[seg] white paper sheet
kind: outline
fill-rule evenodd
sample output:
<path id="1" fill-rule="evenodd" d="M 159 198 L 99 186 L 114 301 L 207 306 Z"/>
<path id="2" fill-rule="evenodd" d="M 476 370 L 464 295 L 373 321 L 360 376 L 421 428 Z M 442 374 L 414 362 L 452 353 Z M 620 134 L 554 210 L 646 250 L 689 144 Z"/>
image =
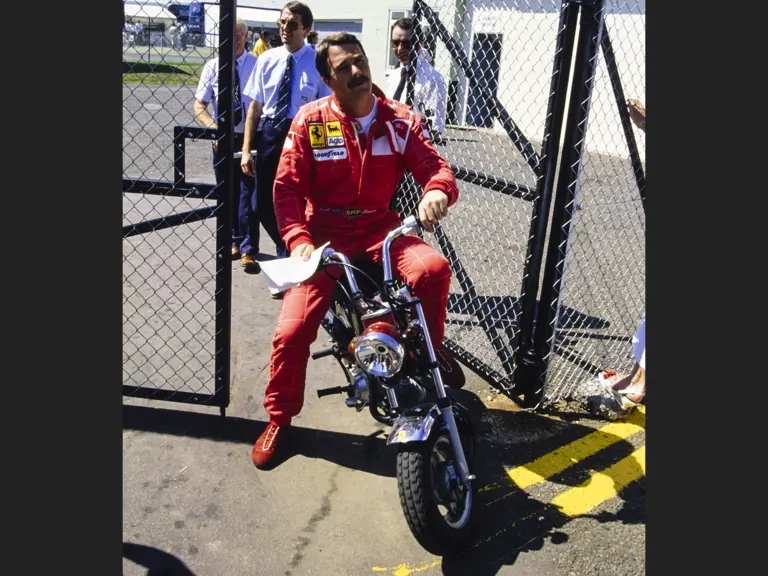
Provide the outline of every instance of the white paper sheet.
<path id="1" fill-rule="evenodd" d="M 298 258 L 292 257 L 263 261 L 259 261 L 261 271 L 270 293 L 274 294 L 286 291 L 291 287 L 296 286 L 310 278 L 317 270 L 321 260 L 323 251 L 331 242 L 327 242 L 313 251 L 308 261 Z"/>

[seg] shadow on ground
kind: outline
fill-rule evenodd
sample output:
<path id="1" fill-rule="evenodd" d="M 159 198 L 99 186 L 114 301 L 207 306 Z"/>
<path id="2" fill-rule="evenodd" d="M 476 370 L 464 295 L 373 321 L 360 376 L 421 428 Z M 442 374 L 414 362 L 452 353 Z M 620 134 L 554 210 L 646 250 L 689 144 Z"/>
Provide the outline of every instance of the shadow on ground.
<path id="1" fill-rule="evenodd" d="M 496 575 L 502 566 L 514 564 L 521 553 L 539 550 L 548 542 L 557 545 L 568 541 L 568 535 L 560 529 L 576 517 L 566 516 L 555 506 L 532 497 L 510 481 L 506 471 L 519 465 L 525 464 L 593 432 L 594 428 L 581 424 L 549 418 L 530 412 L 487 409 L 477 396 L 462 390 L 454 396 L 469 409 L 478 438 L 475 468 L 479 483 L 476 513 L 477 526 L 473 540 L 467 549 L 443 556 L 442 569 L 446 576 L 469 574 L 483 576 Z M 574 488 L 588 479 L 594 470 L 603 470 L 630 455 L 636 448 L 626 440 L 618 439 L 610 446 L 556 475 L 548 478 L 548 482 Z M 580 516 L 593 518 L 600 522 L 620 522 L 628 524 L 644 524 L 644 482 L 642 474 L 639 479 L 617 493 L 622 502 L 621 509 L 616 514 L 605 512 Z M 500 431 L 504 438 L 499 441 Z"/>
<path id="2" fill-rule="evenodd" d="M 387 455 L 386 436 L 383 424 L 380 431 L 367 436 L 325 431 L 293 425 L 290 438 L 290 450 L 286 455 L 286 459 L 296 455 L 327 460 L 340 466 L 381 476 L 395 477 L 394 453 Z M 231 417 L 224 419 L 215 415 L 139 406 L 123 405 L 123 428 L 171 435 L 175 435 L 252 446 L 268 424 L 262 421 Z"/>
<path id="3" fill-rule="evenodd" d="M 144 545 L 125 542 L 123 544 L 123 558 L 124 558 L 147 569 L 146 576 L 196 576 L 180 559 L 173 555 L 158 549 Z"/>
<path id="4" fill-rule="evenodd" d="M 442 572 L 448 576 L 468 574 L 487 576 L 497 574 L 501 566 L 514 564 L 520 554 L 541 549 L 545 543 L 560 544 L 568 541 L 568 535 L 560 530 L 575 517 L 566 516 L 556 507 L 533 497 L 510 481 L 506 470 L 530 462 L 552 451 L 594 432 L 594 427 L 547 417 L 531 412 L 488 409 L 474 393 L 464 390 L 449 392 L 469 410 L 478 439 L 474 466 L 478 484 L 475 534 L 466 549 L 445 555 L 442 560 Z M 386 429 L 367 436 L 324 431 L 296 426 L 291 437 L 292 452 L 286 458 L 299 454 L 312 458 L 320 458 L 347 468 L 395 478 L 395 453 L 393 447 L 386 447 Z M 123 428 L 251 445 L 264 429 L 265 422 L 230 417 L 225 420 L 215 415 L 123 405 Z M 603 470 L 630 455 L 636 448 L 624 439 L 618 439 L 608 447 L 549 478 L 548 482 L 570 487 L 578 485 L 588 479 L 594 470 Z M 584 515 L 600 522 L 620 522 L 628 524 L 644 524 L 644 481 L 641 473 L 639 479 L 617 493 L 623 502 L 619 512 Z"/>

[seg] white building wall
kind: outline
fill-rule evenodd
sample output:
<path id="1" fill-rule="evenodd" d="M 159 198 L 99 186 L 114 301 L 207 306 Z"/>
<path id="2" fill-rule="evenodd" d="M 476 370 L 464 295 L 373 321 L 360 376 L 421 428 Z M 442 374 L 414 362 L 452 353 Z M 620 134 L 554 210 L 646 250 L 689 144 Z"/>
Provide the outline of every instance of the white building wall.
<path id="1" fill-rule="evenodd" d="M 444 24 L 453 35 L 463 26 L 463 44 L 471 62 L 471 35 L 481 33 L 502 34 L 501 69 L 497 96 L 526 136 L 538 142 L 543 134 L 551 76 L 560 5 L 560 0 L 429 0 L 428 4 L 437 11 Z M 389 41 L 390 11 L 412 10 L 412 3 L 369 0 L 324 0 L 308 2 L 316 21 L 362 21 L 362 32 L 360 36 L 371 64 L 373 81 L 383 88 L 387 81 L 387 62 L 390 48 Z M 605 19 L 616 55 L 626 97 L 645 101 L 645 0 L 606 0 Z M 586 145 L 589 150 L 623 156 L 628 153 L 610 83 L 601 52 L 590 113 L 589 134 Z M 463 75 L 451 60 L 442 42 L 438 41 L 435 66 L 447 79 L 459 79 L 460 122 L 465 119 L 468 87 Z M 286 3 L 281 0 L 239 0 L 238 7 L 280 8 Z M 644 157 L 644 136 L 636 132 L 640 154 Z M 215 19 L 218 15 L 215 7 L 208 6 L 209 17 Z M 502 130 L 497 121 L 495 129 Z"/>
<path id="2" fill-rule="evenodd" d="M 559 2 L 555 0 L 470 0 L 467 10 L 471 33 L 493 33 L 503 35 L 500 75 L 498 97 L 527 138 L 539 141 L 543 134 L 559 15 Z M 605 22 L 609 31 L 626 97 L 645 101 L 645 35 L 644 0 L 606 0 Z M 601 50 L 594 86 L 586 146 L 591 151 L 623 156 L 628 153 L 615 100 Z M 644 135 L 636 133 L 640 155 L 644 157 Z M 628 10 L 628 5 L 633 8 L 634 14 Z M 497 121 L 496 130 L 502 130 Z"/>

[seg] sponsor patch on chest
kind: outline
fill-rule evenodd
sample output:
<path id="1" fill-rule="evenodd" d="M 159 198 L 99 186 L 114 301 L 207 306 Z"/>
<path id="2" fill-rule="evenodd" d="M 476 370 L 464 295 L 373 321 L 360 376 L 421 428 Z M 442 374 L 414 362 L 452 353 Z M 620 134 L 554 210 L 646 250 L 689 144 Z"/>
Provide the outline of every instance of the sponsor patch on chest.
<path id="1" fill-rule="evenodd" d="M 327 134 L 330 139 L 332 137 L 337 138 L 342 138 L 343 142 L 343 134 L 340 121 L 325 121 L 325 127 Z"/>
<path id="2" fill-rule="evenodd" d="M 411 122 L 400 118 L 394 120 L 389 124 L 391 127 L 391 135 L 395 151 L 401 154 L 404 154 L 407 146 L 408 139 L 410 135 Z"/>
<path id="3" fill-rule="evenodd" d="M 322 122 L 308 122 L 308 129 L 311 147 L 312 148 L 326 148 L 326 141 L 324 127 Z"/>
<path id="4" fill-rule="evenodd" d="M 342 160 L 347 158 L 347 152 L 346 148 L 328 148 L 320 150 L 313 150 L 314 157 L 315 161 Z"/>

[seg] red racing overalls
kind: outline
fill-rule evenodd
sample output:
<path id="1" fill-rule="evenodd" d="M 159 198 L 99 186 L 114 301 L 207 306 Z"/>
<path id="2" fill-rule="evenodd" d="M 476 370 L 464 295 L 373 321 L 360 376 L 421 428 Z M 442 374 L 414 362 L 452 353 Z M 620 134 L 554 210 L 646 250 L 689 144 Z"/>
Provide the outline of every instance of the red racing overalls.
<path id="1" fill-rule="evenodd" d="M 387 233 L 400 225 L 400 217 L 390 206 L 396 187 L 407 169 L 426 192 L 441 189 L 448 197 L 450 207 L 458 198 L 458 189 L 451 167 L 436 152 L 421 118 L 406 105 L 387 99 L 377 86 L 373 86 L 378 108 L 366 138 L 358 122 L 343 112 L 334 94 L 303 106 L 293 121 L 284 145 L 273 189 L 274 204 L 280 233 L 291 253 L 302 242 L 319 246 L 330 240 L 330 247 L 352 259 L 368 256 L 380 264 L 380 251 Z M 274 424 L 287 426 L 303 406 L 306 369 L 312 344 L 331 300 L 335 282 L 321 270 L 309 280 L 286 291 L 273 339 L 269 381 L 265 396 L 265 408 Z M 393 243 L 391 252 L 394 275 L 410 285 L 415 296 L 420 297 L 433 344 L 437 347 L 443 340 L 451 273 L 448 260 L 417 236 L 406 236 Z"/>

